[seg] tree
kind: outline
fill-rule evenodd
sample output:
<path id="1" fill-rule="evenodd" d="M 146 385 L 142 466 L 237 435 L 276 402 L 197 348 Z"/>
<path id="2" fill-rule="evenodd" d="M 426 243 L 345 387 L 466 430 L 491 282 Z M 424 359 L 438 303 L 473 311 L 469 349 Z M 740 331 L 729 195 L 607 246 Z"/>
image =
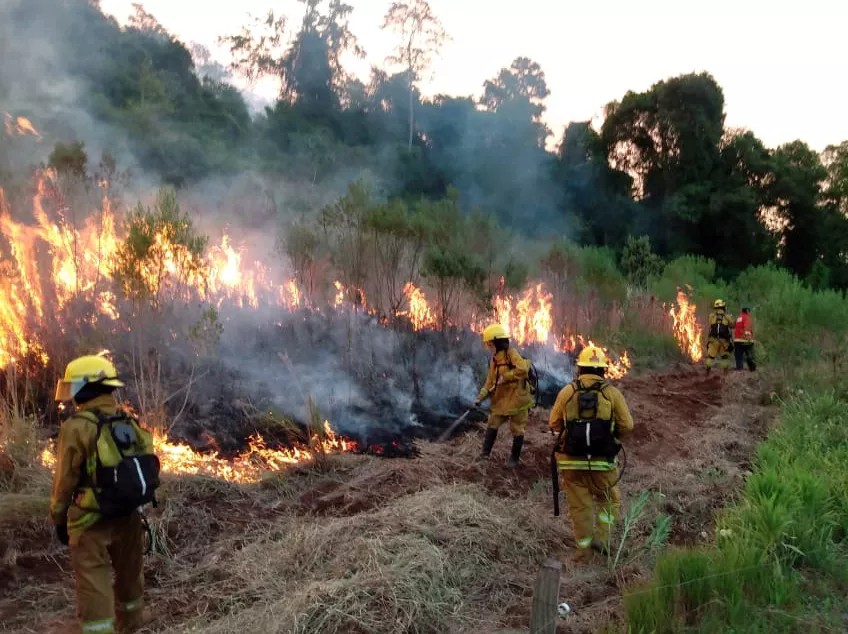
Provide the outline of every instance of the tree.
<path id="1" fill-rule="evenodd" d="M 764 221 L 765 211 L 770 204 L 767 185 L 773 177 L 771 158 L 768 151 L 759 139 L 750 132 L 737 131 L 726 134 L 721 144 L 719 164 L 712 177 L 713 185 L 708 204 L 698 223 L 698 241 L 693 249 L 694 253 L 715 259 L 720 274 L 734 276 L 749 266 L 765 264 L 775 258 L 777 247 L 777 236 Z"/>
<path id="2" fill-rule="evenodd" d="M 601 133 L 610 165 L 632 177 L 636 196 L 656 215 L 655 222 L 662 230 L 655 233 L 661 253 L 689 251 L 698 244 L 698 221 L 708 207 L 713 174 L 720 160 L 719 146 L 724 132 L 724 100 L 722 91 L 713 77 L 706 73 L 684 75 L 659 82 L 643 93 L 628 92 L 620 103 L 609 104 Z"/>
<path id="3" fill-rule="evenodd" d="M 434 14 L 427 0 L 413 0 L 409 3 L 403 2 L 393 2 L 384 17 L 382 28 L 393 30 L 399 34 L 400 42 L 394 54 L 387 60 L 406 67 L 409 100 L 408 125 L 408 151 L 412 149 L 414 125 L 414 96 L 415 82 L 419 79 L 422 72 L 430 65 L 432 57 L 437 53 L 448 37 L 438 18 Z"/>
<path id="4" fill-rule="evenodd" d="M 76 141 L 66 145 L 60 142 L 55 145 L 48 158 L 48 167 L 55 170 L 58 174 L 79 179 L 85 178 L 87 173 L 87 163 L 88 159 L 85 149 L 84 143 L 80 141 Z"/>
<path id="5" fill-rule="evenodd" d="M 827 238 L 819 233 L 823 225 L 824 211 L 821 202 L 821 189 L 827 173 L 818 154 L 801 141 L 794 141 L 776 148 L 772 156 L 774 175 L 769 187 L 775 212 L 784 225 L 782 233 L 783 239 L 782 260 L 789 269 L 800 277 L 806 276 L 821 253 L 821 240 Z"/>
<path id="6" fill-rule="evenodd" d="M 648 278 L 653 275 L 658 275 L 662 270 L 663 262 L 652 250 L 649 237 L 644 235 L 637 238 L 631 234 L 628 238 L 621 255 L 621 269 L 631 283 L 641 287 L 645 286 Z"/>
<path id="7" fill-rule="evenodd" d="M 598 134 L 588 122 L 571 122 L 567 127 L 560 145 L 556 171 L 563 193 L 563 210 L 572 217 L 583 242 L 603 246 L 621 246 L 629 232 L 647 229 L 637 225 L 638 216 L 636 206 L 630 196 L 632 180 L 628 175 L 609 166 L 603 142 Z"/>
<path id="8" fill-rule="evenodd" d="M 282 43 L 286 40 L 286 18 L 269 11 L 265 18 L 254 20 L 252 27 L 244 26 L 239 34 L 221 37 L 221 41 L 228 44 L 233 57 L 232 68 L 252 79 L 268 75 L 279 77 L 281 84 L 281 97 L 289 102 L 301 105 L 306 112 L 314 112 L 318 117 L 328 118 L 339 105 L 339 96 L 347 82 L 347 76 L 340 59 L 346 51 L 361 57 L 365 54 L 349 27 L 349 17 L 353 7 L 339 0 L 297 0 L 306 6 L 300 28 L 290 46 Z"/>
<path id="9" fill-rule="evenodd" d="M 827 171 L 827 181 L 825 191 L 825 196 L 828 202 L 834 205 L 844 214 L 848 215 L 848 140 L 836 145 L 831 145 L 826 148 L 822 156 L 822 161 Z"/>
<path id="10" fill-rule="evenodd" d="M 515 124 L 526 128 L 528 124 L 535 130 L 536 142 L 540 147 L 544 147 L 545 141 L 550 132 L 541 119 L 545 109 L 544 101 L 550 94 L 544 74 L 539 64 L 526 57 L 517 57 L 508 68 L 502 69 L 496 78 L 486 81 L 480 103 L 488 110 L 508 118 Z"/>
<path id="11" fill-rule="evenodd" d="M 112 268 L 112 276 L 126 297 L 140 304 L 149 305 L 154 312 L 158 311 L 166 300 L 185 299 L 197 288 L 204 289 L 207 266 L 203 256 L 207 238 L 197 234 L 190 218 L 181 211 L 174 189 L 164 188 L 159 191 L 155 206 L 151 209 L 145 208 L 139 203 L 136 209 L 127 216 L 126 223 L 127 237 L 117 250 Z"/>

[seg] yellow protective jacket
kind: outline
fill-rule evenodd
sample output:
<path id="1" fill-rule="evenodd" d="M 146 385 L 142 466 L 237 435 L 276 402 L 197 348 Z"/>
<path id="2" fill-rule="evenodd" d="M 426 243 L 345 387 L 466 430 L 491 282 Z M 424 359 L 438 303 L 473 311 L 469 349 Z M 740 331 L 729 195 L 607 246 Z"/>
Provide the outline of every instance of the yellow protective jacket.
<path id="1" fill-rule="evenodd" d="M 723 310 L 715 310 L 710 313 L 708 320 L 709 327 L 708 330 L 708 339 L 724 339 L 726 338 L 714 337 L 709 334 L 713 325 L 717 322 L 719 313 L 723 316 L 724 322 L 728 328 L 728 335 L 725 340 L 729 340 L 733 339 L 733 334 L 735 321 L 730 313 Z"/>
<path id="2" fill-rule="evenodd" d="M 498 351 L 490 361 L 488 372 L 485 382 L 478 395 L 478 401 L 482 401 L 489 397 L 491 398 L 490 412 L 495 415 L 511 416 L 531 409 L 533 405 L 533 398 L 528 381 L 530 362 L 522 357 L 515 349 L 510 348 L 505 351 Z"/>
<path id="3" fill-rule="evenodd" d="M 599 418 L 605 419 L 609 416 L 614 424 L 617 437 L 625 436 L 633 430 L 634 423 L 623 395 L 617 388 L 607 384 L 602 391 L 603 397 L 611 403 L 611 411 L 603 412 L 601 407 L 606 407 L 604 400 L 599 398 L 598 414 Z M 568 384 L 559 393 L 549 417 L 549 427 L 557 434 L 563 433 L 562 440 L 565 440 L 564 421 L 579 419 L 578 400 L 575 395 L 576 391 L 573 384 Z M 594 460 L 587 460 L 583 457 L 573 457 L 564 453 L 556 452 L 556 459 L 560 470 L 590 470 L 607 471 L 615 468 L 616 464 L 605 459 Z M 600 381 L 605 381 L 603 377 L 593 374 L 583 374 L 577 378 L 582 387 L 588 387 Z"/>
<path id="4" fill-rule="evenodd" d="M 61 425 L 58 443 L 50 506 L 50 517 L 55 525 L 66 523 L 73 544 L 80 534 L 99 520 L 101 515 L 97 510 L 97 503 L 92 487 L 82 487 L 84 474 L 91 465 L 96 464 L 97 425 L 90 417 L 79 414 L 84 411 L 98 411 L 109 416 L 117 413 L 117 402 L 112 395 L 102 395 L 78 407 L 76 413 Z"/>

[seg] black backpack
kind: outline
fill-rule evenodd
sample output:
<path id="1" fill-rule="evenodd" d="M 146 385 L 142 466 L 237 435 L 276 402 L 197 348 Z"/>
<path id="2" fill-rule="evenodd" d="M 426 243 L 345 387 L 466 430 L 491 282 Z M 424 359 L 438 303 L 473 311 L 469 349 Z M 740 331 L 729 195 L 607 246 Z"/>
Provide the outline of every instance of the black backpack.
<path id="1" fill-rule="evenodd" d="M 598 402 L 601 397 L 609 401 L 604 394 L 604 389 L 609 385 L 604 381 L 599 381 L 585 388 L 579 381 L 573 382 L 574 392 L 571 398 L 578 397 L 578 418 L 574 420 L 566 420 L 565 425 L 566 434 L 562 449 L 564 453 L 574 457 L 580 457 L 588 459 L 597 458 L 606 458 L 611 460 L 621 451 L 621 446 L 615 436 L 615 426 L 611 413 L 609 420 L 598 417 Z M 610 401 L 610 412 L 612 406 Z"/>
<path id="2" fill-rule="evenodd" d="M 155 493 L 160 484 L 160 461 L 153 451 L 152 433 L 140 426 L 136 419 L 123 412 L 109 415 L 94 411 L 84 411 L 83 415 L 97 424 L 96 449 L 96 459 L 86 470 L 85 485 L 93 488 L 99 511 L 106 517 L 116 517 L 127 516 L 143 505 L 150 503 L 156 504 Z"/>
<path id="3" fill-rule="evenodd" d="M 730 323 L 726 313 L 716 313 L 716 318 L 715 323 L 711 324 L 708 336 L 721 339 L 731 339 Z"/>

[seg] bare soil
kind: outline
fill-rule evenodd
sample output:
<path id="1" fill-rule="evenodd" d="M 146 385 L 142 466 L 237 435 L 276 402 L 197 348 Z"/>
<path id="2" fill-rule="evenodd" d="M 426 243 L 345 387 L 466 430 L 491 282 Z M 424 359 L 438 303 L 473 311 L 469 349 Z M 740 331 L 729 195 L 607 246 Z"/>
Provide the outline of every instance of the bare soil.
<path id="1" fill-rule="evenodd" d="M 162 632 L 216 609 L 206 597 L 185 585 L 186 571 L 225 557 L 260 533 L 272 531 L 278 518 L 296 513 L 308 517 L 353 517 L 437 484 L 476 483 L 498 498 L 527 497 L 535 501 L 540 517 L 551 517 L 549 456 L 552 440 L 546 424 L 548 411 L 532 412 L 521 465 L 515 470 L 506 467 L 511 441 L 507 427 L 502 429 L 490 461 L 476 461 L 483 426 L 441 444 L 422 442 L 418 457 L 391 459 L 349 455 L 332 457 L 322 464 L 300 466 L 251 488 L 193 479 L 170 479 L 163 494 L 171 503 L 150 513 L 169 550 L 147 558 L 147 599 L 153 607 L 149 632 Z M 640 554 L 638 546 L 651 529 L 652 518 L 662 512 L 674 518 L 670 543 L 681 545 L 711 542 L 714 514 L 741 490 L 756 444 L 766 435 L 775 408 L 762 404 L 764 389 L 758 375 L 743 372 L 706 375 L 703 370 L 680 364 L 666 372 L 626 378 L 618 383 L 634 416 L 636 428 L 626 443 L 626 464 L 621 484 L 625 504 L 644 490 L 656 492 L 648 513 L 624 551 L 623 563 L 612 571 L 602 556 L 587 562 L 576 559 L 566 507 L 562 500 L 561 539 L 548 555 L 563 561 L 561 600 L 569 602 L 573 613 L 561 621 L 560 632 L 594 632 L 622 623 L 621 592 L 628 585 L 649 579 L 653 556 Z M 31 525 L 0 529 L 0 632 L 74 632 L 73 583 L 66 550 L 52 541 L 52 528 L 40 518 Z M 513 603 L 494 607 L 502 631 L 527 629 L 536 565 L 515 572 Z M 219 572 L 209 581 L 225 589 L 232 581 Z"/>

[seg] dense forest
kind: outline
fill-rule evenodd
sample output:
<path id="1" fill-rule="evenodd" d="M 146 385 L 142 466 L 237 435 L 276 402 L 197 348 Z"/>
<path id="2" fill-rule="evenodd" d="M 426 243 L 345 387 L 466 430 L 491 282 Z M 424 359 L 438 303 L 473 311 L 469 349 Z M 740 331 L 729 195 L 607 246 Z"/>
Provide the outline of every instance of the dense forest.
<path id="1" fill-rule="evenodd" d="M 39 159 L 84 170 L 101 156 L 144 177 L 180 188 L 248 172 L 270 182 L 282 178 L 319 188 L 362 180 L 377 198 L 410 204 L 448 200 L 470 215 L 490 217 L 514 235 L 530 238 L 560 235 L 580 244 L 605 247 L 642 264 L 690 253 L 712 258 L 720 275 L 731 278 L 750 265 L 773 263 L 786 268 L 814 287 L 848 288 L 848 141 L 830 146 L 820 155 L 801 140 L 768 149 L 752 131 L 726 127 L 722 88 L 708 72 L 661 79 L 644 92 L 629 92 L 607 106 L 600 130 L 585 122 L 571 122 L 554 144 L 543 120 L 548 89 L 543 69 L 533 60 L 521 56 L 484 84 L 477 95 L 422 98 L 417 85 L 446 35 L 425 1 L 390 6 L 383 27 L 397 36 L 397 56 L 372 70 L 367 84 L 348 74 L 340 60 L 345 53 L 361 54 L 366 45 L 348 28 L 352 7 L 339 0 L 303 0 L 303 20 L 298 24 L 272 13 L 220 37 L 233 54 L 230 69 L 211 62 L 208 50 L 180 42 L 140 6 L 126 28 L 102 13 L 95 0 L 10 0 L 0 10 L 0 111 L 31 118 L 52 148 L 35 151 L 14 136 L 0 137 L 0 177 L 8 187 Z M 255 114 L 230 82 L 233 74 L 276 77 L 281 87 L 276 103 Z"/>

